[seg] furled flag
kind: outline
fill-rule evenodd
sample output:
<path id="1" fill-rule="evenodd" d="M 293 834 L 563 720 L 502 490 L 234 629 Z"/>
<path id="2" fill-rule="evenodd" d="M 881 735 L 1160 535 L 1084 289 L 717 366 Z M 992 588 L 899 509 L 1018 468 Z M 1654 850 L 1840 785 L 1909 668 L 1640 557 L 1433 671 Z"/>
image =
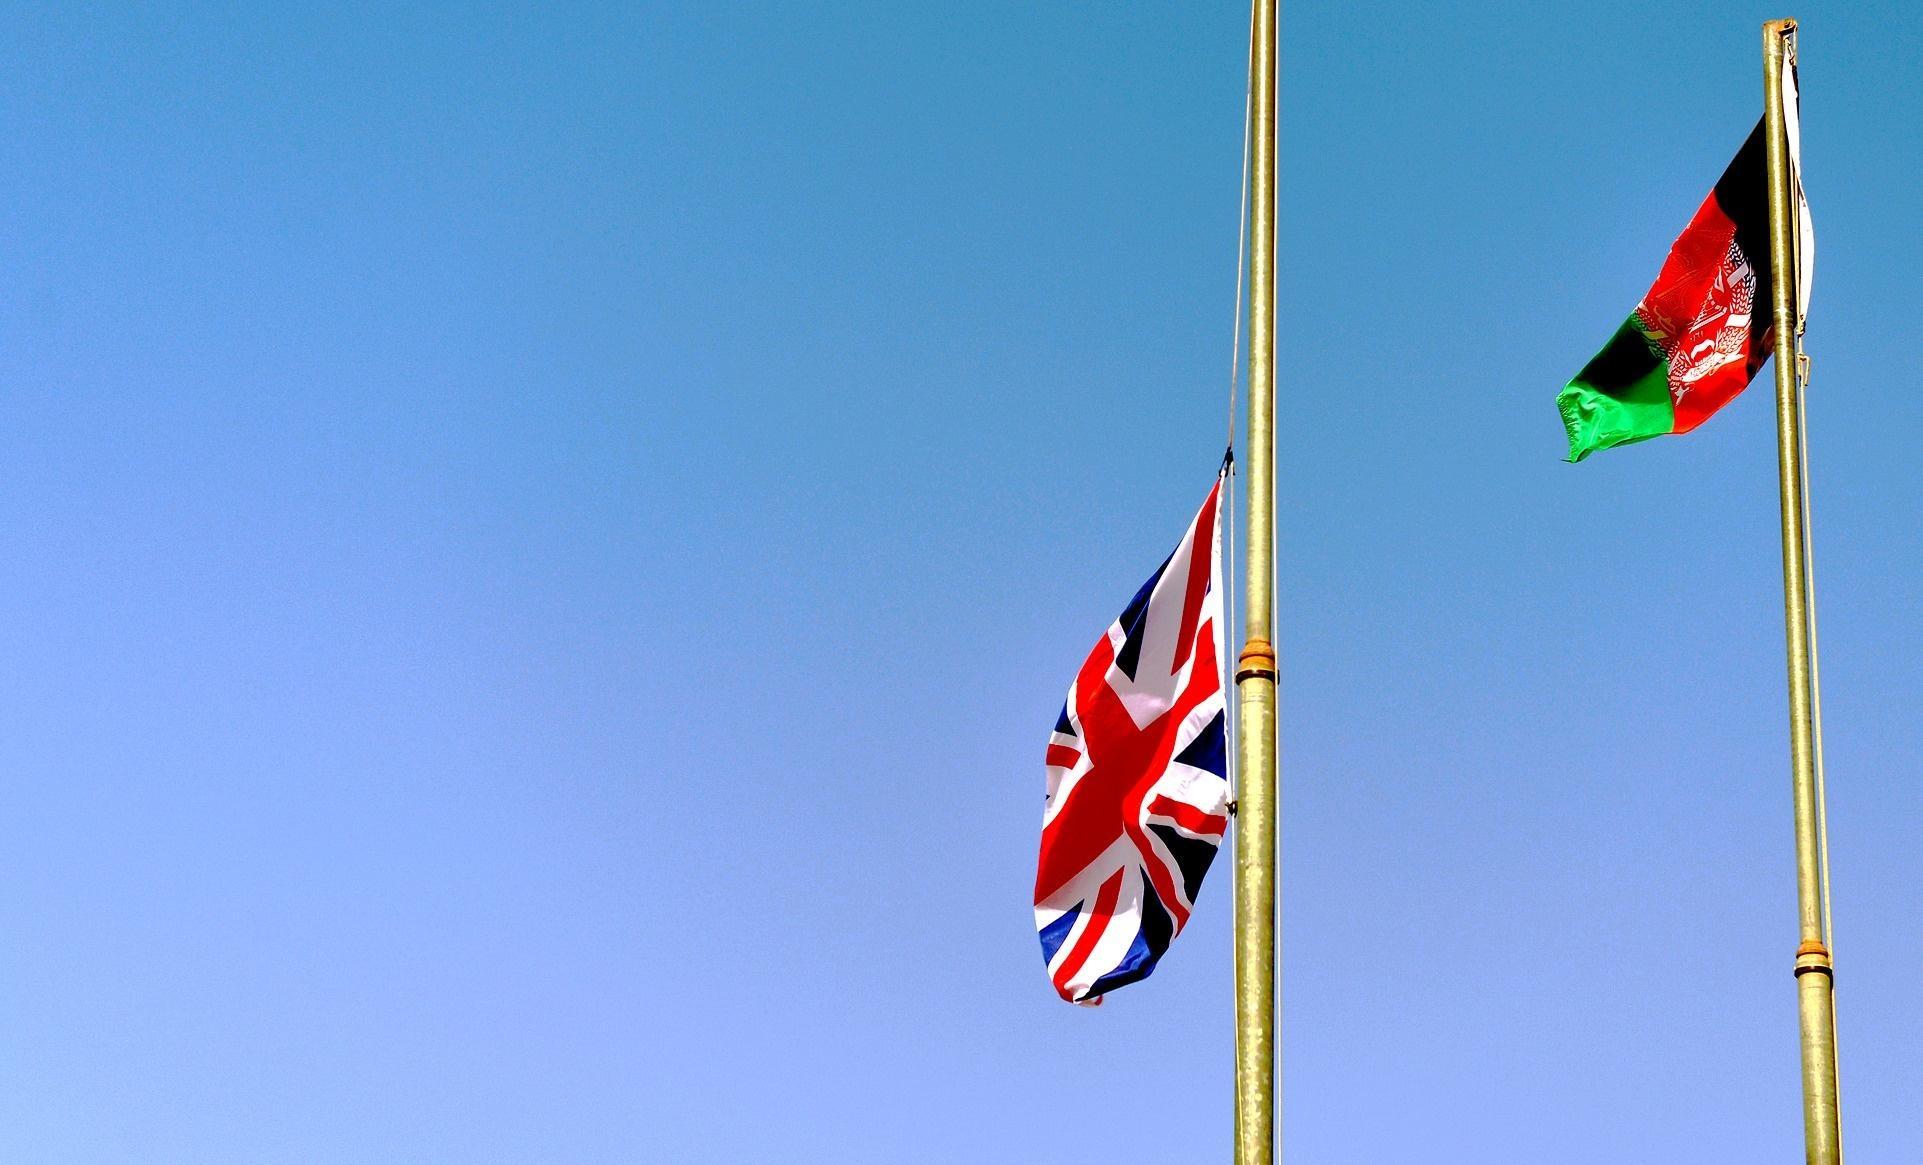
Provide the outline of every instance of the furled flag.
<path id="1" fill-rule="evenodd" d="M 1760 121 L 1669 253 L 1655 283 L 1605 347 L 1557 396 L 1569 441 L 1569 461 L 1576 462 L 1597 450 L 1693 429 L 1745 388 L 1773 349 L 1765 123 Z M 1800 180 L 1799 104 L 1793 62 L 1785 61 L 1783 84 L 1784 115 L 1798 214 L 1798 320 L 1807 309 L 1814 248 L 1812 227 Z"/>
<path id="2" fill-rule="evenodd" d="M 1072 684 L 1046 751 L 1047 791 L 1035 893 L 1036 920 L 1048 973 L 1057 992 L 1068 1002 L 1095 1004 L 1105 992 L 1147 977 L 1189 918 L 1198 889 L 1226 830 L 1229 799 L 1226 753 L 1219 507 L 1220 477 L 1174 552 L 1146 582 L 1091 652 Z"/>

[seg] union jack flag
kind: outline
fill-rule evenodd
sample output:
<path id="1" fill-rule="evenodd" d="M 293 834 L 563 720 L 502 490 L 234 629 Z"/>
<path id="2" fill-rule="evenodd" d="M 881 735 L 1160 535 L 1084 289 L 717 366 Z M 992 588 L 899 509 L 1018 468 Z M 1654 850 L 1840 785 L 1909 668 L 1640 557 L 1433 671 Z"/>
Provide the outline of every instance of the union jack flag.
<path id="1" fill-rule="evenodd" d="M 1177 548 L 1140 589 L 1081 666 L 1046 749 L 1047 791 L 1035 893 L 1037 927 L 1050 979 L 1063 1000 L 1094 1005 L 1110 990 L 1147 977 L 1189 918 L 1198 889 L 1226 831 L 1229 794 L 1226 765 L 1225 692 L 1218 508 L 1223 478 L 1219 478 Z"/>

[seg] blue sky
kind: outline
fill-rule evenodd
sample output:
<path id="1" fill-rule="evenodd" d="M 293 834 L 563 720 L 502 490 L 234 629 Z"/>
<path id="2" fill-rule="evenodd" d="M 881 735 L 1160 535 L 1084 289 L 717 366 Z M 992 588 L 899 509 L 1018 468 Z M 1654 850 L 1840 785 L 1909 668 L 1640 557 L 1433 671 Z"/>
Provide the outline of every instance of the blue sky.
<path id="1" fill-rule="evenodd" d="M 1054 1162 L 1223 1160 L 1230 1138 L 1229 889 L 1223 870 L 1157 976 L 1093 1012 L 1061 1005 L 1044 982 L 1029 911 L 1046 733 L 1076 663 L 1193 513 L 1220 455 L 1232 306 L 1246 10 L 1238 5 L 660 4 L 593 8 L 6 7 L 0 50 L 0 441 L 0 1018 L 0 1158 L 38 1162 Z M 1795 1159 L 1798 1147 L 1792 871 L 1773 427 L 1768 391 L 1754 388 L 1698 432 L 1565 465 L 1552 396 L 1620 322 L 1761 108 L 1758 8 L 1298 2 L 1283 12 L 1280 636 L 1282 651 L 1285 1152 L 1318 1163 Z M 1923 35 L 1905 4 L 1802 6 L 1806 181 L 1819 232 L 1810 423 L 1832 815 L 1846 1143 L 1859 1160 L 1902 1160 L 1923 1139 L 1919 921 L 1919 496 L 1915 359 Z"/>

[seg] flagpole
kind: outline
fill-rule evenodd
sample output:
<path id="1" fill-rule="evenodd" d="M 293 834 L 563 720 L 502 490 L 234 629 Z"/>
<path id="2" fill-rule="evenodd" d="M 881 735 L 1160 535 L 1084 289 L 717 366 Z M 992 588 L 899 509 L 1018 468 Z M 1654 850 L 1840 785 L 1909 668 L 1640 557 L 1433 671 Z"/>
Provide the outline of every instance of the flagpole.
<path id="1" fill-rule="evenodd" d="M 1811 679 L 1814 665 L 1811 642 L 1802 459 L 1803 432 L 1798 357 L 1797 203 L 1791 174 L 1783 106 L 1783 69 L 1795 59 L 1796 21 L 1787 19 L 1764 24 L 1765 106 L 1782 536 L 1800 942 L 1794 962 L 1799 1008 L 1801 1065 L 1806 1151 L 1808 1165 L 1841 1165 L 1841 1154 L 1831 959 L 1824 927 L 1823 886 Z"/>
<path id="2" fill-rule="evenodd" d="M 1250 210 L 1248 407 L 1247 448 L 1242 452 L 1248 490 L 1244 620 L 1247 639 L 1238 659 L 1239 750 L 1235 902 L 1236 924 L 1236 1094 L 1235 1158 L 1237 1165 L 1271 1165 L 1275 1158 L 1276 1010 L 1276 721 L 1277 665 L 1272 640 L 1274 511 L 1274 403 L 1276 187 L 1276 40 L 1279 0 L 1254 0 L 1251 27 L 1249 206 Z"/>

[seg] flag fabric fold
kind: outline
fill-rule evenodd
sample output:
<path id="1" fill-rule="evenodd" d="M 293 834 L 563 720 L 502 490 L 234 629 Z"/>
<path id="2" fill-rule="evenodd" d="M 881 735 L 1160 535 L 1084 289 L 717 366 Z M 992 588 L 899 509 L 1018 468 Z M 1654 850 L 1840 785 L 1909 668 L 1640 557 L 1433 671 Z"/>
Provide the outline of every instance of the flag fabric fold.
<path id="1" fill-rule="evenodd" d="M 1759 122 L 1671 250 L 1653 286 L 1606 345 L 1557 396 L 1573 463 L 1601 449 L 1692 430 L 1745 389 L 1773 349 L 1765 120 Z M 1812 224 L 1800 182 L 1800 121 L 1793 63 L 1785 65 L 1784 114 L 1798 206 L 1799 312 L 1806 312 L 1814 246 Z"/>
<path id="2" fill-rule="evenodd" d="M 1071 1003 L 1096 1004 L 1107 991 L 1148 977 L 1190 916 L 1197 892 L 1228 828 L 1228 783 L 1219 506 L 1224 477 L 1220 477 L 1174 552 L 1146 582 L 1095 646 L 1073 682 L 1046 749 L 1046 799 L 1035 893 L 1036 923 L 1048 973 L 1056 992 Z"/>

